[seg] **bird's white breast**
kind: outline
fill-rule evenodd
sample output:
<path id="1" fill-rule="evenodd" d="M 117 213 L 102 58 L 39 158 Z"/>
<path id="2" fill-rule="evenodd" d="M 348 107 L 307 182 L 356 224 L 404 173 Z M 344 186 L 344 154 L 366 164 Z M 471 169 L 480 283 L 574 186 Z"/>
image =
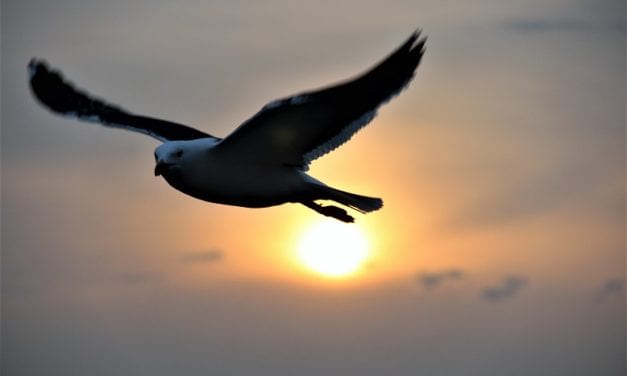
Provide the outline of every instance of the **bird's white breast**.
<path id="1" fill-rule="evenodd" d="M 200 152 L 194 150 L 193 144 L 191 148 L 185 150 L 187 157 L 183 159 L 172 175 L 166 176 L 166 180 L 174 187 L 195 197 L 208 201 L 234 205 L 258 207 L 275 205 L 281 202 L 289 201 L 294 195 L 306 189 L 307 183 L 305 174 L 294 168 L 281 165 L 269 164 L 247 160 L 234 159 L 216 152 L 212 147 L 206 148 Z"/>

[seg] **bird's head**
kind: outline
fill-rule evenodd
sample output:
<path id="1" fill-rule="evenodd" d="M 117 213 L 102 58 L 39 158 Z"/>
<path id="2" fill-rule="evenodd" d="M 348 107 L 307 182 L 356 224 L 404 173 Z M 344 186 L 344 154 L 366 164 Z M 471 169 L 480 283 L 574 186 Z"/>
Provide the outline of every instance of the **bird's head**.
<path id="1" fill-rule="evenodd" d="M 167 142 L 156 148 L 154 153 L 156 165 L 154 171 L 155 176 L 159 176 L 161 175 L 166 176 L 174 171 L 180 170 L 185 161 L 188 157 L 188 149 L 183 141 L 173 141 L 171 142 Z"/>
<path id="2" fill-rule="evenodd" d="M 156 176 L 173 177 L 175 173 L 185 174 L 185 170 L 189 174 L 197 173 L 207 162 L 208 151 L 216 144 L 217 140 L 213 138 L 204 138 L 199 139 L 180 141 L 172 141 L 166 142 L 156 148 L 154 154 L 156 163 L 154 172 Z"/>

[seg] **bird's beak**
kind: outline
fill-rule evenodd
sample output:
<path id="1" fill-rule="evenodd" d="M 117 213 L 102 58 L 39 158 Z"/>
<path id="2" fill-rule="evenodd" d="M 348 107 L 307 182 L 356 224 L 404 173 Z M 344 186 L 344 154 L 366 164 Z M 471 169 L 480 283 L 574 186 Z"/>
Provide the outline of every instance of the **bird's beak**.
<path id="1" fill-rule="evenodd" d="M 173 164 L 167 163 L 161 160 L 157 162 L 157 163 L 154 170 L 154 175 L 157 176 L 158 176 L 162 175 L 169 170 L 169 167 Z"/>

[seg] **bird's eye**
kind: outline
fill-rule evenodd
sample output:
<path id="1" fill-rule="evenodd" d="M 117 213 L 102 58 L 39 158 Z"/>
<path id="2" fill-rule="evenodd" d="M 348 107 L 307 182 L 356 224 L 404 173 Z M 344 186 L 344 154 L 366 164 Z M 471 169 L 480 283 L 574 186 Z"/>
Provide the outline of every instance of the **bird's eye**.
<path id="1" fill-rule="evenodd" d="M 183 155 L 183 151 L 182 150 L 178 150 L 174 155 L 175 157 L 179 158 Z"/>

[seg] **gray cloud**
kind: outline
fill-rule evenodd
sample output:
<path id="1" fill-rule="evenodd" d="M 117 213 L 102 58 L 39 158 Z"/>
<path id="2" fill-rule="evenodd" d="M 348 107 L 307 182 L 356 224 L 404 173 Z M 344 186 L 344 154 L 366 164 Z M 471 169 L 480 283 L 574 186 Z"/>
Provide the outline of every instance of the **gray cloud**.
<path id="1" fill-rule="evenodd" d="M 527 18 L 520 18 L 507 20 L 501 23 L 501 27 L 508 30 L 527 33 L 544 33 L 567 32 L 624 32 L 625 28 L 624 18 L 616 17 L 611 19 L 595 20 L 588 19 L 584 20 L 576 18 L 551 18 L 529 17 Z"/>
<path id="2" fill-rule="evenodd" d="M 545 32 L 568 31 L 583 31 L 591 29 L 594 25 L 575 19 L 552 19 L 530 18 L 526 18 L 524 19 L 519 19 L 509 20 L 502 23 L 503 27 L 510 30 L 525 32 Z"/>
<path id="3" fill-rule="evenodd" d="M 500 285 L 486 288 L 482 291 L 481 295 L 485 300 L 492 301 L 499 301 L 510 298 L 514 296 L 524 287 L 529 283 L 525 277 L 511 275 L 504 278 Z"/>
<path id="4" fill-rule="evenodd" d="M 185 254 L 181 257 L 181 260 L 186 263 L 215 263 L 224 260 L 224 253 L 219 250 L 213 249 L 207 251 L 189 252 Z"/>
<path id="5" fill-rule="evenodd" d="M 423 272 L 418 274 L 417 278 L 417 282 L 421 285 L 426 289 L 432 289 L 440 285 L 446 281 L 457 280 L 463 278 L 465 273 L 461 270 L 457 269 L 450 269 L 448 270 L 439 271 L 433 272 Z"/>
<path id="6" fill-rule="evenodd" d="M 490 194 L 476 201 L 468 209 L 461 209 L 460 214 L 450 223 L 454 227 L 477 226 L 500 224 L 518 220 L 536 217 L 577 203 L 582 196 L 594 194 L 598 183 L 604 178 L 599 175 L 599 170 L 594 170 L 592 167 L 572 164 L 557 166 L 549 171 L 540 173 L 530 173 L 516 172 L 512 169 L 509 180 L 503 181 L 491 188 Z"/>
<path id="7" fill-rule="evenodd" d="M 124 284 L 131 285 L 143 285 L 153 283 L 161 283 L 164 279 L 164 275 L 159 272 L 129 272 L 127 273 L 122 273 L 119 277 Z"/>
<path id="8" fill-rule="evenodd" d="M 617 278 L 612 278 L 604 282 L 598 289 L 596 296 L 596 301 L 600 303 L 606 301 L 615 297 L 624 297 L 625 291 L 625 282 L 624 278 L 616 277 Z"/>

